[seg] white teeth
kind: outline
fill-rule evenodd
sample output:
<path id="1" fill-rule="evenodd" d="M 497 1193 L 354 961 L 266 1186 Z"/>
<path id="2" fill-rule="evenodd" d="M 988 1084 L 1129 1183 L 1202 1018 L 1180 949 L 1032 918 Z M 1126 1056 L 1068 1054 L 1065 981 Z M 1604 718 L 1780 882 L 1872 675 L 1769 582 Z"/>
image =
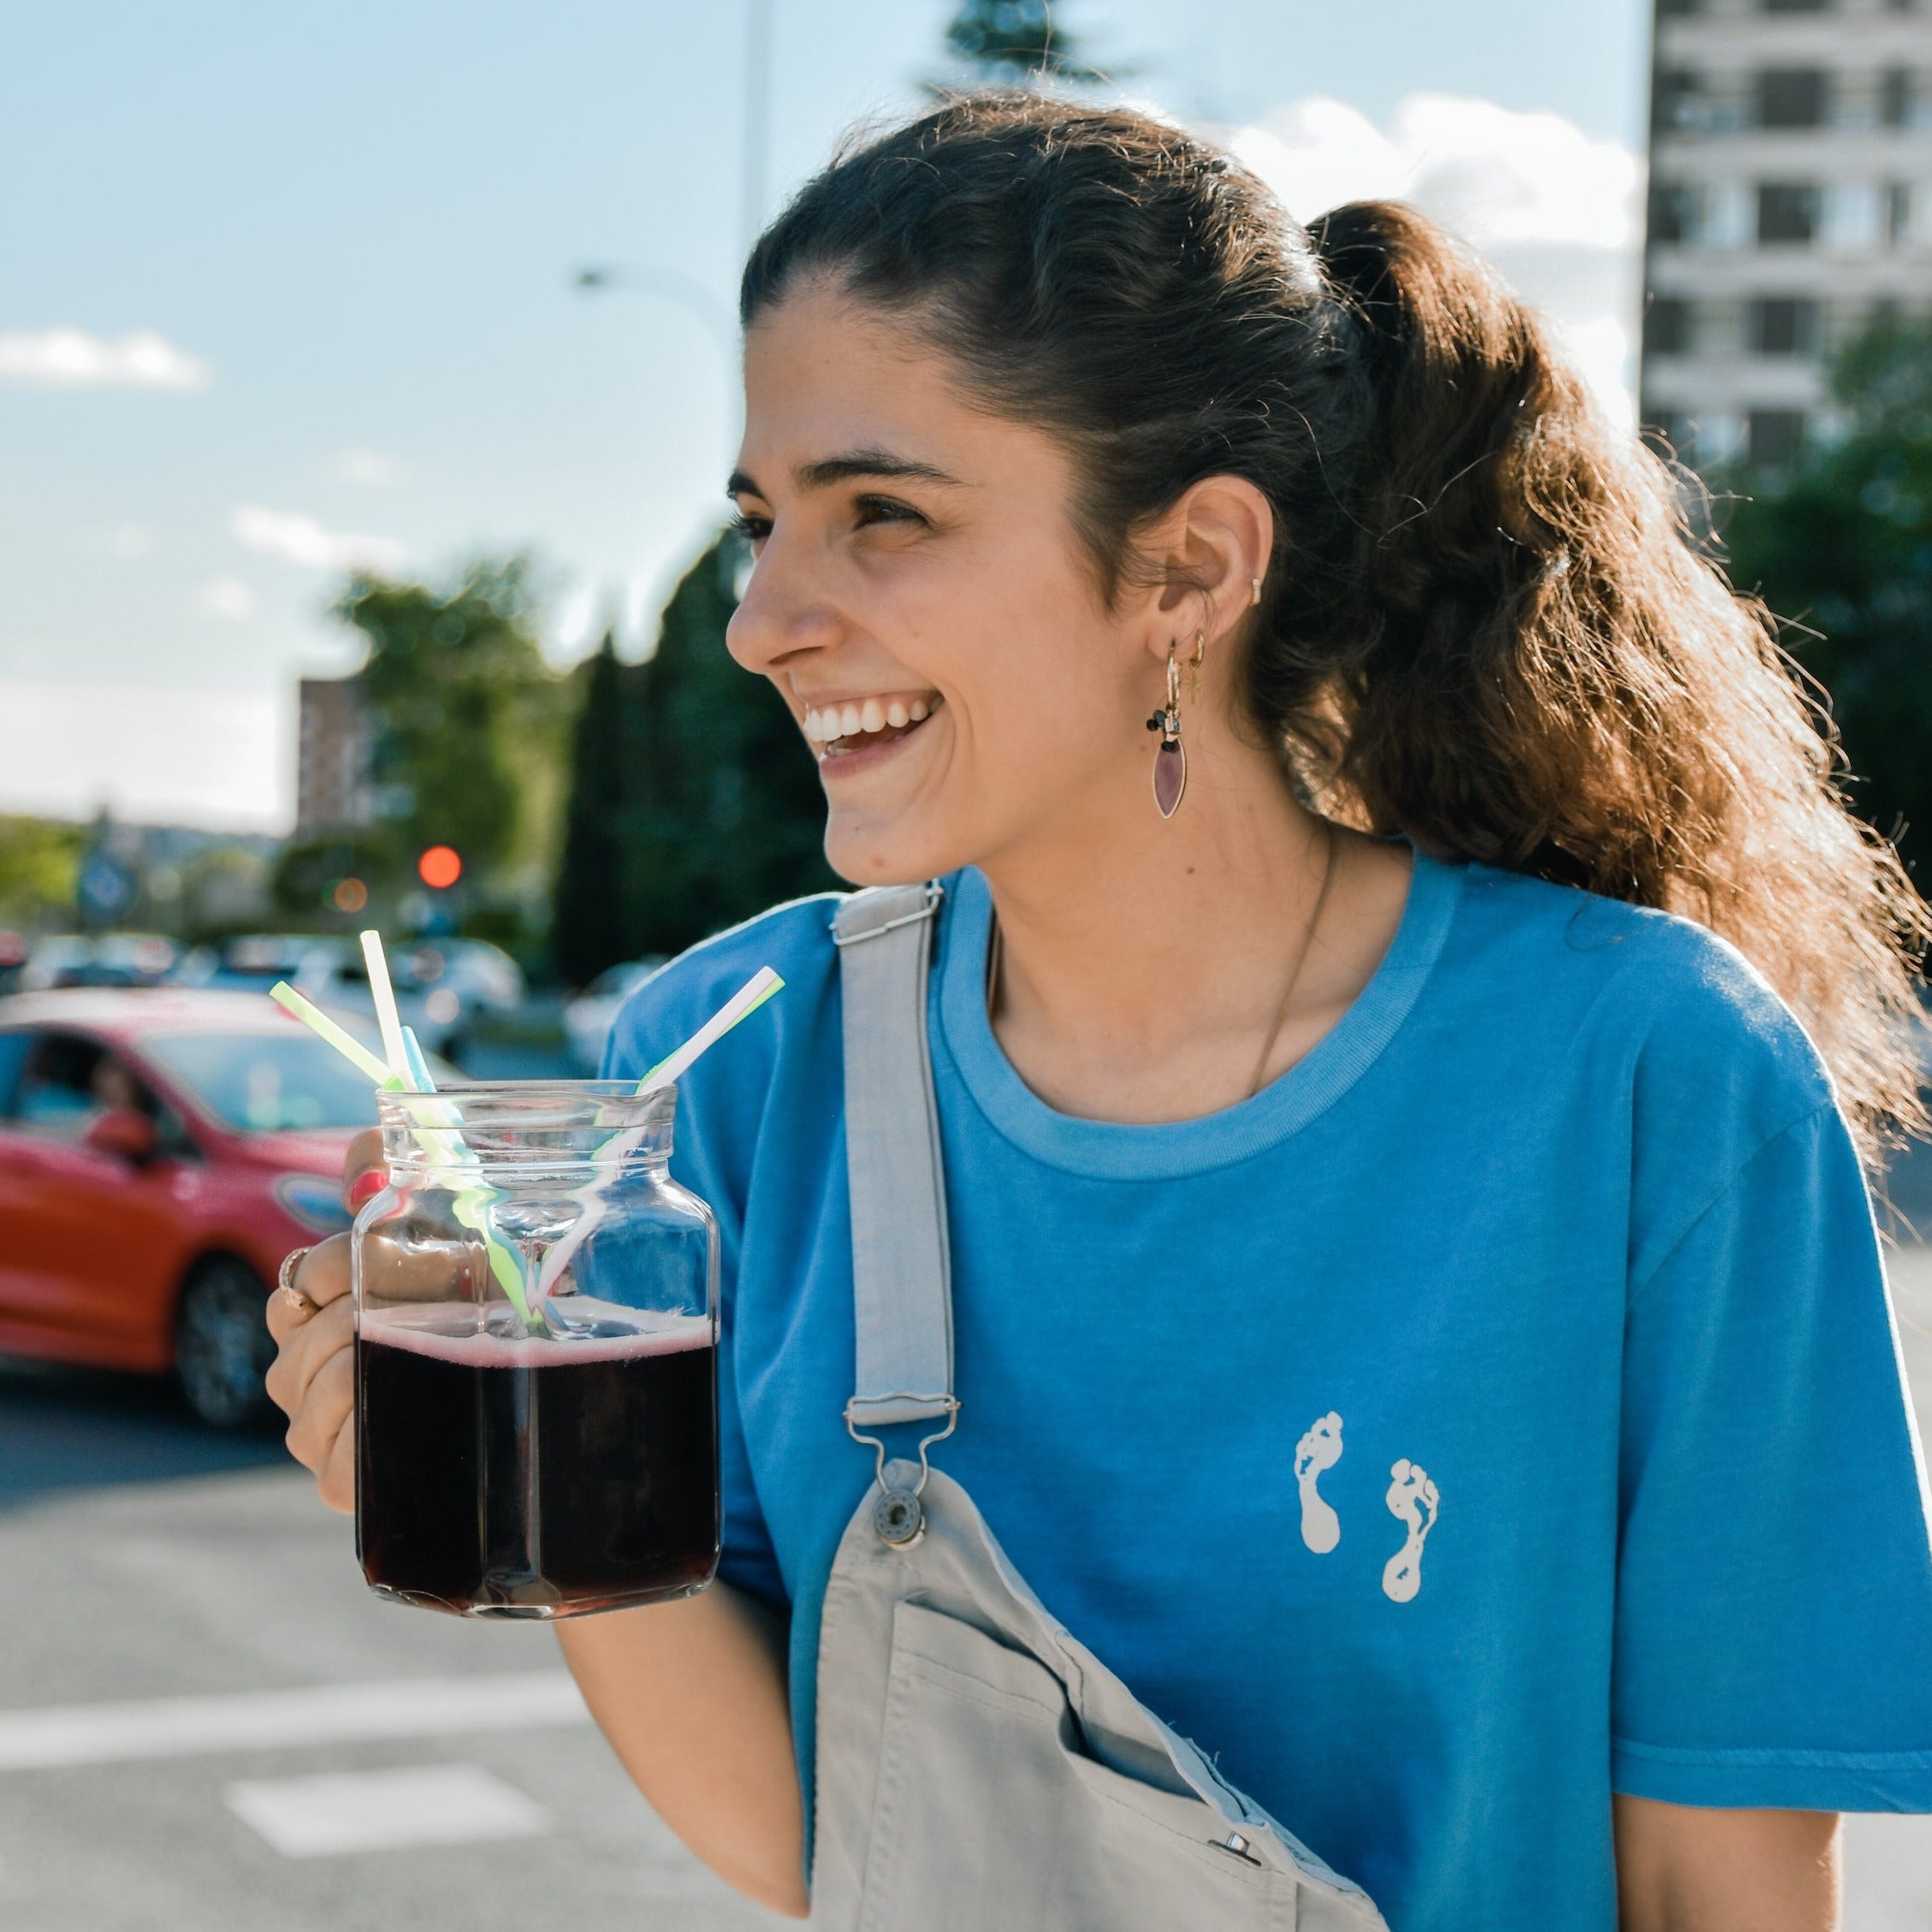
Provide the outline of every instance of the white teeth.
<path id="1" fill-rule="evenodd" d="M 893 729 L 902 728 L 909 723 L 910 714 L 904 702 L 895 699 L 887 705 L 885 714 L 886 721 Z"/>
<path id="2" fill-rule="evenodd" d="M 863 704 L 861 713 L 862 729 L 868 733 L 875 733 L 885 728 L 886 716 L 884 709 L 876 699 L 869 699 Z"/>
<path id="3" fill-rule="evenodd" d="M 808 738 L 814 743 L 824 742 L 827 735 L 821 714 L 816 709 L 808 708 L 805 715 L 804 728 Z"/>
<path id="4" fill-rule="evenodd" d="M 862 714 L 857 706 L 847 703 L 839 714 L 840 733 L 845 736 L 856 736 L 862 729 Z"/>
<path id="5" fill-rule="evenodd" d="M 910 706 L 908 711 L 909 721 L 918 722 L 923 720 L 928 714 L 928 708 L 924 699 L 916 699 Z"/>

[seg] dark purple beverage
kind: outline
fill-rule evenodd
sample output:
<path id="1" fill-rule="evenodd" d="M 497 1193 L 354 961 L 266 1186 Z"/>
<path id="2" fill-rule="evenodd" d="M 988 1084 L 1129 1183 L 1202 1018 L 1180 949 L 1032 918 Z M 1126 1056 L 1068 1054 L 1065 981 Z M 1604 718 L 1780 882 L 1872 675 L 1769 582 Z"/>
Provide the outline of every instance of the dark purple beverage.
<path id="1" fill-rule="evenodd" d="M 424 1606 L 476 1615 L 546 1618 L 643 1603 L 685 1595 L 710 1581 L 718 1558 L 720 1520 L 714 1357 L 708 1322 L 689 1317 L 647 1332 L 607 1333 L 572 1339 L 528 1339 L 451 1330 L 469 1311 L 442 1310 L 439 1316 L 364 1313 L 357 1343 L 357 1545 L 367 1581 L 381 1593 Z"/>

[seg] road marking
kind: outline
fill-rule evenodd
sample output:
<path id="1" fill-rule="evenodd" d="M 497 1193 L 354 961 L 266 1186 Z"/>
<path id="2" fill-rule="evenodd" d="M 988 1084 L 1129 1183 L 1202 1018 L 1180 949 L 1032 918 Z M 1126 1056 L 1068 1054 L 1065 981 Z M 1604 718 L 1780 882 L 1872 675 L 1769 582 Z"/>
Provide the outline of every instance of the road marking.
<path id="1" fill-rule="evenodd" d="M 222 1794 L 229 1809 L 279 1852 L 293 1859 L 542 1834 L 551 1828 L 551 1816 L 528 1797 L 477 1764 L 454 1763 L 230 1784 Z"/>
<path id="2" fill-rule="evenodd" d="M 0 1711 L 0 1771 L 119 1763 L 378 1739 L 442 1736 L 586 1723 L 590 1719 L 572 1680 L 566 1672 L 545 1672 L 304 1687 L 292 1690 Z"/>

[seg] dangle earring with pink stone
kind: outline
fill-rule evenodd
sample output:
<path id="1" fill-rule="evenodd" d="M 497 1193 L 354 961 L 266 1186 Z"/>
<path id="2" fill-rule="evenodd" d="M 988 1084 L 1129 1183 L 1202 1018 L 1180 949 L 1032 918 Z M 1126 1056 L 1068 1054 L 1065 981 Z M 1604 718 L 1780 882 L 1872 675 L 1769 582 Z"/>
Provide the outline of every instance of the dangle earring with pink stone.
<path id="1" fill-rule="evenodd" d="M 1156 804 L 1164 819 L 1171 818 L 1182 802 L 1187 783 L 1187 759 L 1182 738 L 1179 668 L 1174 649 L 1170 646 L 1167 664 L 1167 691 L 1165 706 L 1149 716 L 1147 729 L 1161 733 L 1153 773 L 1153 787 Z"/>

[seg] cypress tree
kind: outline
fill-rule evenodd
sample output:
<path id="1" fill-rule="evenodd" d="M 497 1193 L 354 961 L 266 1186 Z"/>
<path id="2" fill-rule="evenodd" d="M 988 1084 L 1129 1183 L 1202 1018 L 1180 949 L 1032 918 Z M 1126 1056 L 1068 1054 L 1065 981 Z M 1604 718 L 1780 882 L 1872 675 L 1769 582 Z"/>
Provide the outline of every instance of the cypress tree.
<path id="1" fill-rule="evenodd" d="M 614 635 L 607 630 L 599 650 L 578 673 L 583 694 L 572 741 L 571 780 L 560 862 L 554 897 L 552 951 L 559 974 L 570 984 L 582 986 L 630 954 L 623 899 L 624 819 L 626 805 L 624 746 L 625 669 L 616 658 Z"/>
<path id="2" fill-rule="evenodd" d="M 764 679 L 748 675 L 729 658 L 724 631 L 737 603 L 736 580 L 744 554 L 741 540 L 727 531 L 712 543 L 681 578 L 665 607 L 656 653 L 643 667 L 634 696 L 638 726 L 625 826 L 627 933 L 633 952 L 674 952 L 771 904 L 837 884 L 822 856 L 824 805 L 814 762 L 785 702 Z"/>

